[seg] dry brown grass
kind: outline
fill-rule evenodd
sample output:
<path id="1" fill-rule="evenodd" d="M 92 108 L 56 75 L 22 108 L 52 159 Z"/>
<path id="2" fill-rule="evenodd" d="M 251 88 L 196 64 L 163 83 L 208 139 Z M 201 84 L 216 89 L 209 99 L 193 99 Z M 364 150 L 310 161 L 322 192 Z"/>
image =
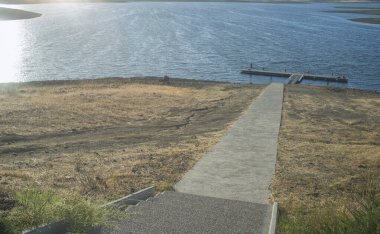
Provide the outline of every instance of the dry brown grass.
<path id="1" fill-rule="evenodd" d="M 60 81 L 6 85 L 0 85 L 0 186 L 15 189 L 28 186 L 46 187 L 59 191 L 78 191 L 84 194 L 112 198 L 129 193 L 147 186 L 154 185 L 160 190 L 170 189 L 175 182 L 212 146 L 220 139 L 226 129 L 241 113 L 262 90 L 262 86 L 215 83 L 186 80 L 171 80 L 168 85 L 156 79 L 111 79 L 80 81 Z"/>
<path id="2" fill-rule="evenodd" d="M 321 206 L 325 203 L 340 200 L 349 199 L 361 192 L 368 180 L 367 176 L 371 174 L 370 180 L 380 185 L 380 94 L 356 90 L 300 86 L 287 86 L 284 97 L 283 118 L 280 132 L 278 158 L 275 177 L 272 183 L 273 196 L 280 204 L 285 211 L 293 212 L 295 207 L 302 205 L 310 208 Z"/>

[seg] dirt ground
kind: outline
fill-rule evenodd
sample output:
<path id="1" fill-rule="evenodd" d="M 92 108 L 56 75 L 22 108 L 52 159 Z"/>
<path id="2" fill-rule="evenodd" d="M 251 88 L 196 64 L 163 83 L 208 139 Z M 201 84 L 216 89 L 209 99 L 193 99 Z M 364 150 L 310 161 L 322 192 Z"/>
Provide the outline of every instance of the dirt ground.
<path id="1" fill-rule="evenodd" d="M 367 181 L 380 185 L 380 93 L 369 92 L 356 90 L 296 85 L 290 85 L 285 88 L 283 112 L 279 141 L 278 158 L 275 175 L 272 185 L 273 198 L 278 201 L 283 210 L 291 212 L 300 205 L 308 207 L 317 207 L 326 202 L 332 202 L 350 198 L 364 191 Z"/>
<path id="2" fill-rule="evenodd" d="M 157 78 L 123 79 L 114 78 L 96 80 L 36 82 L 20 84 L 0 84 L 0 188 L 9 189 L 17 189 L 29 186 L 53 189 L 59 192 L 75 191 L 83 194 L 111 199 L 153 185 L 159 190 L 170 189 L 197 160 L 218 141 L 230 124 L 237 119 L 264 87 L 259 85 L 245 85 L 174 79 L 167 81 Z"/>

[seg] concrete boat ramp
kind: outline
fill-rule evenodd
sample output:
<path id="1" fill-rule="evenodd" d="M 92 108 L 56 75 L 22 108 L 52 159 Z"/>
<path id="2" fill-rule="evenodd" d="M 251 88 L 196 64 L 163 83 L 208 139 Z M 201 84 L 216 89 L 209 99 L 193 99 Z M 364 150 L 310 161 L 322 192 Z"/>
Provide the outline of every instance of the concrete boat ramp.
<path id="1" fill-rule="evenodd" d="M 197 163 L 183 178 L 175 187 L 175 191 L 165 192 L 128 208 L 130 219 L 120 224 L 118 229 L 114 230 L 103 229 L 100 233 L 250 233 L 274 233 L 273 224 L 276 215 L 268 201 L 270 195 L 269 186 L 274 173 L 277 154 L 277 147 L 281 116 L 283 96 L 283 84 L 270 84 L 240 117 L 218 144 Z"/>
<path id="2" fill-rule="evenodd" d="M 216 146 L 197 163 L 184 177 L 176 186 L 176 191 L 206 196 L 267 204 L 267 200 L 270 194 L 268 188 L 275 169 L 277 150 L 278 135 L 280 126 L 283 94 L 283 84 L 270 84 L 263 92 L 251 105 L 248 109 L 239 119 Z"/>

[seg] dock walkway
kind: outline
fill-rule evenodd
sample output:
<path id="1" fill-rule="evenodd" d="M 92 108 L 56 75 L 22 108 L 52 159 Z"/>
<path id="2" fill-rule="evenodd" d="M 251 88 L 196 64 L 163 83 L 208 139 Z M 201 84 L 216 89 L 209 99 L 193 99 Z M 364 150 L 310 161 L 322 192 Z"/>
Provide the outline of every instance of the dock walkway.
<path id="1" fill-rule="evenodd" d="M 286 82 L 288 84 L 296 84 L 301 83 L 303 78 L 304 78 L 304 75 L 302 74 L 292 74 L 288 79 Z"/>
<path id="2" fill-rule="evenodd" d="M 302 74 L 301 73 L 283 72 L 256 69 L 252 68 L 247 68 L 249 69 L 244 69 L 240 72 L 243 74 L 254 75 L 264 76 L 277 77 L 288 77 L 286 84 L 297 84 L 302 82 L 302 80 L 315 80 L 331 82 L 347 83 L 348 79 L 344 76 L 338 76 L 330 75 L 332 76 L 324 75 L 319 75 L 306 73 Z M 295 77 L 291 79 L 289 79 L 293 76 L 302 76 L 297 79 L 299 80 L 295 80 Z"/>

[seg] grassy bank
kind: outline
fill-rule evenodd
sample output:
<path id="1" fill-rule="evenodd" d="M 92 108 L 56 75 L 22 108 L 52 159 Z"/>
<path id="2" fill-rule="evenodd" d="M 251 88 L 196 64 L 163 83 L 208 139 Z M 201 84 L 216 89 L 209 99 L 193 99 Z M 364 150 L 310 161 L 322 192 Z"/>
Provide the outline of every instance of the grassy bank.
<path id="1" fill-rule="evenodd" d="M 272 183 L 272 190 L 274 199 L 279 202 L 281 209 L 281 233 L 346 233 L 338 230 L 346 230 L 333 225 L 350 222 L 352 226 L 361 226 L 352 219 L 355 215 L 360 214 L 358 220 L 366 221 L 368 215 L 380 223 L 379 207 L 380 181 L 380 93 L 355 90 L 300 86 L 287 86 L 284 97 L 283 116 L 280 133 L 278 158 L 275 177 Z M 325 226 L 339 229 L 328 232 Z M 374 212 L 374 216 L 370 216 Z"/>
<path id="2" fill-rule="evenodd" d="M 38 187 L 56 191 L 59 196 L 70 193 L 99 198 L 112 199 L 154 184 L 160 190 L 170 189 L 197 161 L 207 151 L 220 139 L 228 128 L 260 93 L 265 86 L 260 86 L 175 79 L 166 80 L 158 78 L 116 79 L 37 82 L 18 84 L 0 84 L 0 208 L 5 210 L 14 205 L 12 200 L 1 195 L 2 190 L 20 191 L 28 187 Z M 380 94 L 366 91 L 296 85 L 287 85 L 285 89 L 276 173 L 271 186 L 274 200 L 280 203 L 280 233 L 346 233 L 348 229 L 360 234 L 364 230 L 378 230 L 380 185 Z"/>
<path id="3" fill-rule="evenodd" d="M 277 231 L 277 233 L 292 234 L 299 234 L 303 233 L 312 234 L 356 234 L 360 233 L 367 234 L 376 234 L 380 233 L 380 185 L 378 180 L 379 176 L 378 172 L 368 173 L 368 177 L 363 180 L 362 190 L 354 191 L 349 198 L 343 197 L 338 201 L 327 201 L 321 202 L 316 208 L 311 208 L 304 204 L 299 204 L 296 210 L 291 213 L 282 213 Z"/>
<path id="4" fill-rule="evenodd" d="M 228 127 L 262 90 L 263 86 L 258 86 L 171 79 L 169 83 L 152 78 L 145 79 L 106 79 L 81 81 L 41 82 L 20 84 L 0 85 L 0 114 L 1 118 L 0 133 L 0 186 L 15 190 L 27 187 L 41 187 L 63 192 L 69 191 L 85 195 L 113 199 L 153 185 L 159 190 L 170 189 L 195 162 L 218 141 Z"/>
<path id="5" fill-rule="evenodd" d="M 121 207 L 104 207 L 99 201 L 95 201 L 75 194 L 58 195 L 50 191 L 44 191 L 33 189 L 23 189 L 13 193 L 2 191 L 0 195 L 0 233 L 5 234 L 17 234 L 27 230 L 35 229 L 52 222 L 64 222 L 67 230 L 73 233 L 84 233 L 93 229 L 101 227 L 112 228 L 116 225 L 117 221 L 127 219 L 126 215 Z M 1 206 L 6 199 L 9 202 L 7 207 Z"/>

